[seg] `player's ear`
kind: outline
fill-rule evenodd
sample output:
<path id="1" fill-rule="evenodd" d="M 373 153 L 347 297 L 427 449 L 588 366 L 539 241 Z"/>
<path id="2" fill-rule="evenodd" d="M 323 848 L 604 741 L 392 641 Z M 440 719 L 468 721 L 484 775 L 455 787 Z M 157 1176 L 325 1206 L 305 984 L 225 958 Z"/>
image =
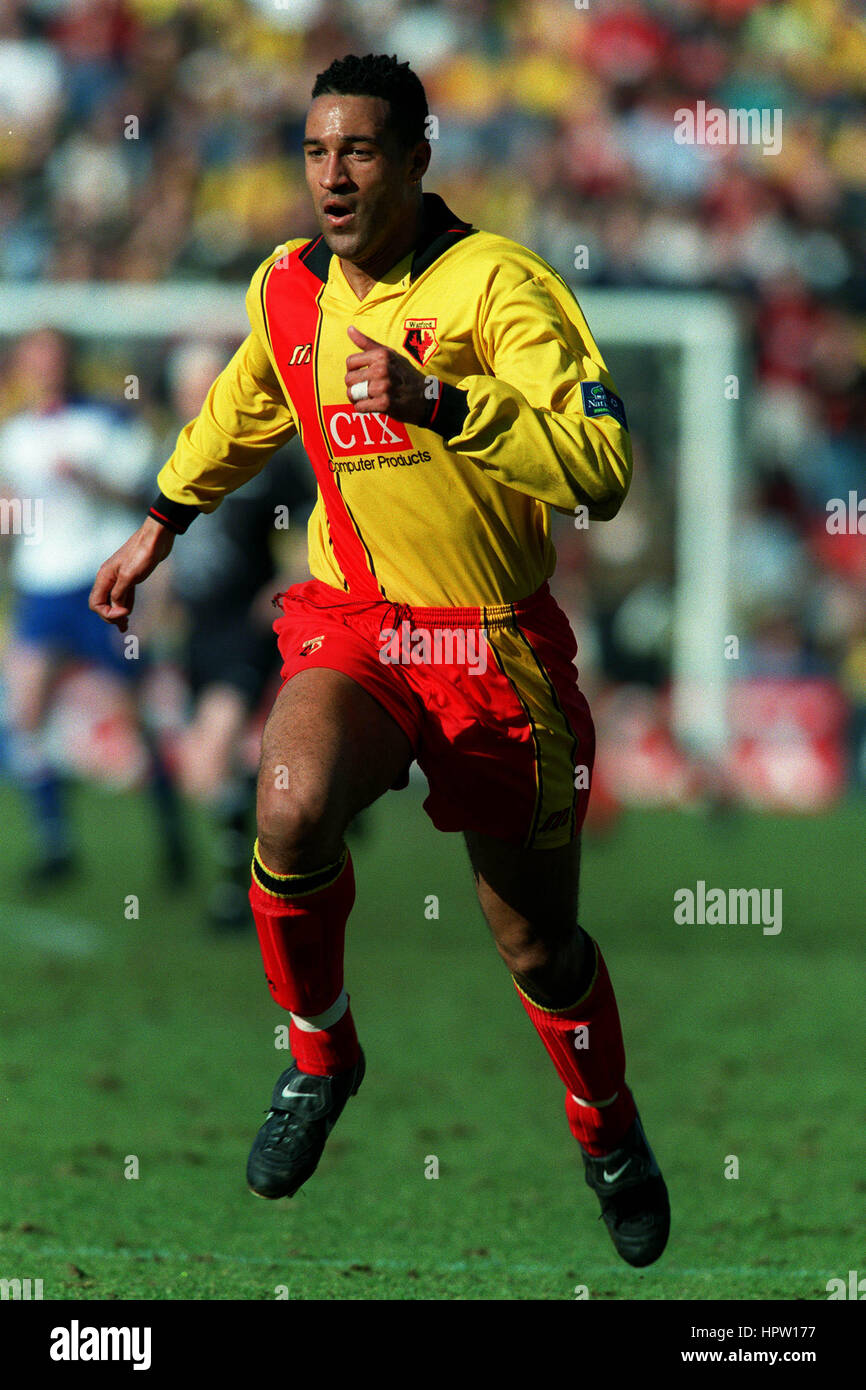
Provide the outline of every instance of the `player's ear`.
<path id="1" fill-rule="evenodd" d="M 420 182 L 429 167 L 432 152 L 429 141 L 425 138 L 416 145 L 412 151 L 409 177 L 411 182 Z"/>

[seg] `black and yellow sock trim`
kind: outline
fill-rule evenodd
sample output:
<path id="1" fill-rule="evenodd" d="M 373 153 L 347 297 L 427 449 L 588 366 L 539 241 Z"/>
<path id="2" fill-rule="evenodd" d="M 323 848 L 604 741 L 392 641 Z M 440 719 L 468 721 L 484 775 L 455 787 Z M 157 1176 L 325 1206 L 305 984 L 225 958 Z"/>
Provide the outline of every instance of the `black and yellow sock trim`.
<path id="1" fill-rule="evenodd" d="M 598 953 L 595 942 L 588 934 L 584 933 L 587 942 L 592 950 L 592 966 L 591 977 L 588 985 L 575 1002 L 567 1006 L 554 1008 L 540 1002 L 534 998 L 521 985 L 512 973 L 512 978 L 519 993 L 538 1011 L 555 1016 L 568 1015 L 587 999 L 595 986 L 598 973 Z"/>
<path id="2" fill-rule="evenodd" d="M 339 860 L 332 864 L 305 874 L 280 874 L 268 869 L 264 864 L 259 853 L 258 841 L 256 838 L 251 868 L 253 877 L 259 887 L 273 896 L 284 899 L 293 899 L 317 893 L 330 886 L 338 879 L 346 864 L 348 856 L 348 848 L 345 848 Z"/>

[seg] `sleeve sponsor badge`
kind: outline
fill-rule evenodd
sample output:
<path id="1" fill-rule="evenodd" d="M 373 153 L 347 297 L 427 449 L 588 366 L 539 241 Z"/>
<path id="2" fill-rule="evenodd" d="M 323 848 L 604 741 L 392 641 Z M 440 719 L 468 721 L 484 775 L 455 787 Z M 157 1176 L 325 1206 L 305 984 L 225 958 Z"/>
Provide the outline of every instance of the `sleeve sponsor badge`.
<path id="1" fill-rule="evenodd" d="M 628 429 L 624 404 L 617 394 L 598 381 L 582 381 L 581 388 L 584 414 L 589 418 L 605 415 L 611 415 L 624 429 Z"/>

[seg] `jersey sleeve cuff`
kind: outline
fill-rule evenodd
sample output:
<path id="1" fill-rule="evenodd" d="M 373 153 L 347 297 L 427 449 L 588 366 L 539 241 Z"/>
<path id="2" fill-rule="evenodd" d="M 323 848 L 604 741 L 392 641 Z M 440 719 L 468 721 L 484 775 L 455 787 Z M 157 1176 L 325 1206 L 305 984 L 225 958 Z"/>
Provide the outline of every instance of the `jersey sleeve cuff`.
<path id="1" fill-rule="evenodd" d="M 434 402 L 426 427 L 440 435 L 445 441 L 462 433 L 469 411 L 468 396 L 466 392 L 450 384 L 440 382 L 439 392 Z"/>
<path id="2" fill-rule="evenodd" d="M 201 510 L 196 505 L 180 503 L 167 498 L 161 492 L 149 510 L 149 516 L 176 534 L 184 534 L 192 522 Z"/>

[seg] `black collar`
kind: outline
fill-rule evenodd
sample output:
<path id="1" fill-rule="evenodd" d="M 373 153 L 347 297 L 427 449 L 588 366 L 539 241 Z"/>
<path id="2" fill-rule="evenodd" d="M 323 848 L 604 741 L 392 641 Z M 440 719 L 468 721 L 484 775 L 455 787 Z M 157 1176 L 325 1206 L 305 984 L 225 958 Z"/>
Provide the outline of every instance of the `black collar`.
<path id="1" fill-rule="evenodd" d="M 477 230 L 470 223 L 459 220 L 451 211 L 440 196 L 435 194 L 423 194 L 423 214 L 421 235 L 413 256 L 410 277 L 413 281 L 447 250 L 456 243 Z"/>
<path id="2" fill-rule="evenodd" d="M 427 269 L 450 247 L 477 230 L 471 223 L 462 221 L 453 214 L 438 194 L 422 194 L 423 204 L 421 233 L 413 255 L 409 279 L 413 281 Z M 330 263 L 333 254 L 321 234 L 299 250 L 299 259 L 317 278 L 324 282 L 328 279 Z"/>

